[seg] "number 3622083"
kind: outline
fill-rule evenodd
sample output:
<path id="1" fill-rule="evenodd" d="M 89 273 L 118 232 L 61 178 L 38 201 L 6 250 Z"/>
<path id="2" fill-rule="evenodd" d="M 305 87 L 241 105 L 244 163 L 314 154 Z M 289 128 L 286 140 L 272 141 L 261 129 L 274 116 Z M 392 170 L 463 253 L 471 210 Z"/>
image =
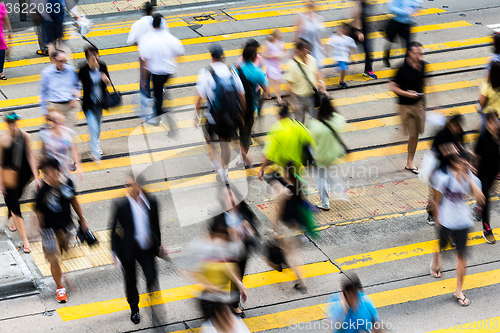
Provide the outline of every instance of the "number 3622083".
<path id="1" fill-rule="evenodd" d="M 40 4 L 30 3 L 31 4 L 25 3 L 20 4 L 18 3 L 13 4 L 11 3 L 5 4 L 7 13 L 9 14 L 14 13 L 28 13 L 32 14 L 37 13 L 59 14 L 63 10 L 60 3 L 54 3 L 56 4 L 48 3 L 38 3 Z"/>

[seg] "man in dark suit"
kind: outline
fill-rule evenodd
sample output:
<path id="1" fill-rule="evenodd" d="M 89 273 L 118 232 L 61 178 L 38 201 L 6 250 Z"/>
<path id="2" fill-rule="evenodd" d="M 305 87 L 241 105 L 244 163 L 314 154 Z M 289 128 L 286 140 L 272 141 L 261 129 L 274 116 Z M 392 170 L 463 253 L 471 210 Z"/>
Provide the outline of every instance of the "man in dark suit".
<path id="1" fill-rule="evenodd" d="M 156 269 L 154 259 L 159 252 L 161 244 L 161 238 L 159 224 L 159 218 L 157 201 L 153 197 L 146 194 L 142 189 L 144 182 L 140 176 L 135 181 L 132 176 L 128 176 L 126 186 L 127 192 L 127 197 L 116 204 L 113 220 L 111 239 L 112 250 L 121 262 L 125 277 L 126 292 L 127 300 L 131 308 L 131 321 L 135 324 L 140 323 L 139 307 L 139 295 L 136 284 L 136 261 L 141 265 L 146 279 L 148 291 L 150 293 L 158 290 L 158 283 Z"/>

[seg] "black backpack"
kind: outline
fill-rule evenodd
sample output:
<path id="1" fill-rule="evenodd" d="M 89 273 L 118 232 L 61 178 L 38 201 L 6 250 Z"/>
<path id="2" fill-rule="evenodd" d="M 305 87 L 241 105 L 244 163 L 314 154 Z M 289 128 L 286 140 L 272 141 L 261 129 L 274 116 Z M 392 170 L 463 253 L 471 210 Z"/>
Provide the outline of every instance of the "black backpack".
<path id="1" fill-rule="evenodd" d="M 210 113 L 216 124 L 221 126 L 235 128 L 241 124 L 242 120 L 242 107 L 240 101 L 240 97 L 233 74 L 228 78 L 221 79 L 214 71 L 212 67 L 208 69 L 216 84 L 216 87 L 214 91 L 214 97 L 213 101 L 209 101 L 210 107 Z"/>
<path id="2" fill-rule="evenodd" d="M 243 85 L 245 93 L 245 101 L 247 106 L 252 104 L 254 97 L 255 90 L 252 86 L 251 82 L 247 79 L 242 70 L 238 65 L 237 70 L 238 74 Z"/>

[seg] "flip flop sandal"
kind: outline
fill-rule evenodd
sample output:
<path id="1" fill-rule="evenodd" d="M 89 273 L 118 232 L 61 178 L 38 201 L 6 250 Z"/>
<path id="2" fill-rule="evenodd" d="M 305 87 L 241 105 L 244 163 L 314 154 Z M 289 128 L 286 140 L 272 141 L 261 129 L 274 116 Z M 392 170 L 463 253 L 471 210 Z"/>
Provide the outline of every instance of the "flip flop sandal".
<path id="1" fill-rule="evenodd" d="M 245 315 L 244 311 L 240 309 L 242 311 L 240 312 L 239 313 L 234 310 L 234 308 L 231 309 L 231 310 L 234 315 L 240 317 L 242 319 L 244 319 L 246 315 Z"/>
<path id="2" fill-rule="evenodd" d="M 8 226 L 8 229 L 12 232 L 16 232 L 17 230 L 16 226 L 14 225 L 10 225 L 12 226 Z"/>
<path id="3" fill-rule="evenodd" d="M 3 73 L 0 73 L 0 79 L 3 80 L 7 80 L 7 79 Z"/>
<path id="4" fill-rule="evenodd" d="M 405 167 L 405 170 L 409 171 L 417 175 L 419 174 L 418 167 L 413 168 L 409 168 Z"/>
<path id="5" fill-rule="evenodd" d="M 466 307 L 470 305 L 471 303 L 471 302 L 464 294 L 464 297 L 462 298 L 460 298 L 455 295 L 454 296 L 457 301 L 462 307 Z M 468 303 L 466 302 L 467 300 L 468 302 Z"/>
<path id="6" fill-rule="evenodd" d="M 430 268 L 430 272 L 431 276 L 433 276 L 435 278 L 441 278 L 441 270 L 439 269 L 435 269 L 431 267 Z"/>
<path id="7" fill-rule="evenodd" d="M 26 255 L 27 254 L 31 253 L 31 249 L 23 246 L 23 251 Z"/>
<path id="8" fill-rule="evenodd" d="M 301 286 L 300 287 L 300 283 L 299 285 L 298 283 L 294 285 L 294 289 L 295 289 L 302 293 L 303 294 L 307 294 L 307 287 Z"/>

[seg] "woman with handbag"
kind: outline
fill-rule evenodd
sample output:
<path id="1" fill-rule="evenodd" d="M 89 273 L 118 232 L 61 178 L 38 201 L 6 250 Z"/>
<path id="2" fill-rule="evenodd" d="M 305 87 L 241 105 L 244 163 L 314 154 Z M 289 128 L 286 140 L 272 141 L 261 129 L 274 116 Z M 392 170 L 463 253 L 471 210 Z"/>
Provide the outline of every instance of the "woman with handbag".
<path id="1" fill-rule="evenodd" d="M 20 116 L 15 113 L 11 113 L 6 116 L 6 121 L 8 128 L 8 132 L 0 137 L 0 163 L 1 167 L 0 178 L 0 188 L 4 197 L 9 213 L 13 220 L 14 224 L 8 227 L 13 232 L 17 230 L 23 241 L 23 250 L 26 254 L 31 252 L 30 244 L 26 235 L 19 202 L 21 196 L 24 188 L 33 175 L 37 188 L 41 188 L 38 175 L 38 163 L 30 147 L 30 135 L 16 127 L 16 123 Z"/>
<path id="2" fill-rule="evenodd" d="M 330 99 L 327 95 L 323 95 L 317 117 L 309 119 L 306 125 L 310 132 L 316 144 L 314 151 L 314 159 L 317 166 L 317 183 L 320 200 L 316 205 L 319 208 L 326 211 L 330 209 L 329 198 L 329 193 L 331 178 L 329 167 L 338 159 L 346 154 L 346 148 L 339 135 L 345 126 L 346 122 L 345 118 L 336 112 L 332 104 Z M 344 189 L 344 184 L 338 181 L 333 188 L 340 198 L 345 198 Z"/>
<path id="3" fill-rule="evenodd" d="M 102 156 L 102 151 L 100 148 L 100 138 L 102 119 L 102 110 L 108 108 L 108 95 L 107 86 L 111 84 L 106 64 L 99 60 L 98 50 L 92 46 L 86 46 L 85 53 L 87 63 L 80 68 L 78 76 L 83 86 L 83 97 L 82 108 L 87 120 L 90 133 L 91 143 L 91 156 L 96 161 L 100 161 Z"/>

